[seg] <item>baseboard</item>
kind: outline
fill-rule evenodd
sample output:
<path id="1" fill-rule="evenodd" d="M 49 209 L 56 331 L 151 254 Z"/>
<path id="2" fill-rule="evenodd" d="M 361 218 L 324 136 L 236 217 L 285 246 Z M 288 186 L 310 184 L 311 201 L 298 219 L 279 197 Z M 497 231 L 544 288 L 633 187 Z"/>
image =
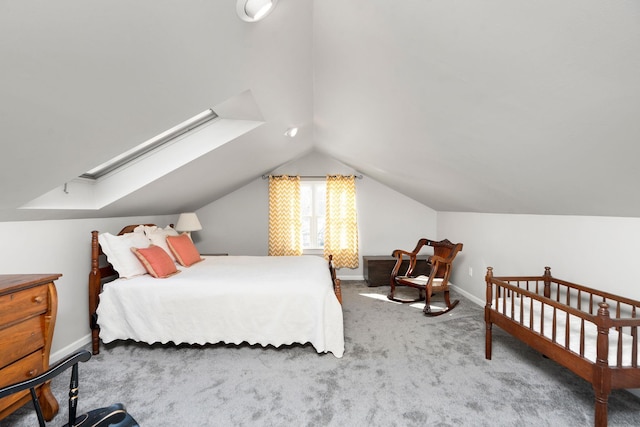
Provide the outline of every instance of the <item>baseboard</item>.
<path id="1" fill-rule="evenodd" d="M 91 334 L 87 334 L 87 335 L 55 352 L 50 354 L 50 364 L 56 363 L 58 361 L 63 359 L 68 355 L 73 353 L 87 345 L 91 343 Z"/>
<path id="2" fill-rule="evenodd" d="M 355 281 L 361 281 L 365 280 L 363 275 L 345 275 L 337 274 L 336 277 L 341 280 L 348 281 L 350 280 Z"/>
<path id="3" fill-rule="evenodd" d="M 475 296 L 455 285 L 450 282 L 450 287 L 454 290 L 473 302 L 483 307 L 487 304 L 486 303 L 485 301 Z"/>

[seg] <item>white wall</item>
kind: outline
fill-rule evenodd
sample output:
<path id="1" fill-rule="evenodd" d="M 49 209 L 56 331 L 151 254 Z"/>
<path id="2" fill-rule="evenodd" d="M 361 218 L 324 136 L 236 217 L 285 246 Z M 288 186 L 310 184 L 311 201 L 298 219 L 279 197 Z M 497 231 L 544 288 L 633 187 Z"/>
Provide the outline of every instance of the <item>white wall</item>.
<path id="1" fill-rule="evenodd" d="M 640 272 L 636 267 L 640 251 L 640 218 L 526 215 L 490 214 L 438 212 L 438 235 L 464 243 L 463 251 L 456 259 L 451 282 L 472 296 L 476 301 L 484 305 L 485 291 L 484 277 L 487 266 L 493 266 L 495 275 L 541 275 L 545 266 L 551 266 L 552 276 L 635 299 L 640 299 Z M 469 276 L 469 267 L 473 275 Z"/>
<path id="2" fill-rule="evenodd" d="M 55 361 L 88 342 L 89 327 L 88 314 L 88 277 L 90 270 L 91 231 L 118 233 L 126 225 L 138 223 L 152 223 L 163 224 L 177 221 L 177 216 L 151 216 L 147 217 L 73 220 L 14 222 L 0 222 L 0 233 L 4 242 L 0 247 L 0 274 L 61 273 L 62 277 L 56 283 L 58 298 L 58 311 L 50 360 Z"/>
<path id="3" fill-rule="evenodd" d="M 360 255 L 390 255 L 395 248 L 412 249 L 420 237 L 434 237 L 436 233 L 436 212 L 429 208 L 404 196 L 372 179 L 365 177 L 356 180 L 359 232 L 359 245 Z M 197 211 L 204 230 L 192 234 L 195 242 L 201 252 L 226 253 L 233 255 L 266 255 L 268 251 L 268 180 L 258 179 Z M 273 174 L 327 175 L 325 174 L 357 174 L 358 172 L 320 153 L 314 152 L 277 170 Z M 344 279 L 362 279 L 362 262 L 357 269 L 341 269 L 337 275 Z"/>

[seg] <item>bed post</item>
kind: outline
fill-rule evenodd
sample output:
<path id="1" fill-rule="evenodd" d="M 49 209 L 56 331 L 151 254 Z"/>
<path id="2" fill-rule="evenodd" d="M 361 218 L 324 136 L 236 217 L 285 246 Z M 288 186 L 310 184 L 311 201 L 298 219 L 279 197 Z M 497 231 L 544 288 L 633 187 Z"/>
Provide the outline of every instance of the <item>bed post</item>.
<path id="1" fill-rule="evenodd" d="M 546 298 L 550 298 L 551 293 L 550 289 L 552 276 L 551 275 L 549 266 L 545 266 L 545 271 L 543 276 L 544 282 L 544 295 Z"/>
<path id="2" fill-rule="evenodd" d="M 92 337 L 92 353 L 96 356 L 99 352 L 99 335 L 100 329 L 97 322 L 97 316 L 96 312 L 98 306 L 101 280 L 99 268 L 99 254 L 98 231 L 92 231 L 91 246 L 91 271 L 89 277 L 89 320 Z"/>
<path id="3" fill-rule="evenodd" d="M 593 379 L 593 389 L 596 395 L 595 408 L 596 406 L 595 421 L 595 427 L 606 427 L 607 423 L 607 402 L 609 398 L 609 393 L 611 393 L 611 371 L 609 367 L 609 329 L 611 326 L 611 319 L 609 316 L 609 305 L 605 302 L 600 302 L 598 310 L 598 332 L 596 356 L 596 363 L 593 368 L 594 372 Z"/>
<path id="4" fill-rule="evenodd" d="M 611 391 L 611 373 L 608 360 L 609 348 L 609 329 L 611 326 L 611 321 L 608 308 L 610 306 L 605 302 L 600 302 L 597 314 L 597 325 L 598 329 L 597 342 L 597 350 L 596 363 L 593 367 L 594 371 L 593 386 L 595 394 L 595 421 L 594 425 L 597 427 L 606 427 L 608 415 L 607 411 L 608 401 L 608 397 Z"/>
<path id="5" fill-rule="evenodd" d="M 342 303 L 341 284 L 341 280 L 336 277 L 336 272 L 332 259 L 333 258 L 331 254 L 329 254 L 328 259 L 329 268 L 335 295 L 340 303 L 341 305 Z"/>
<path id="6" fill-rule="evenodd" d="M 486 294 L 485 317 L 486 328 L 485 339 L 485 358 L 491 361 L 492 351 L 492 325 L 490 312 L 491 310 L 491 303 L 493 294 L 492 290 L 493 268 L 491 267 L 487 267 L 487 271 L 485 279 L 486 283 Z"/>

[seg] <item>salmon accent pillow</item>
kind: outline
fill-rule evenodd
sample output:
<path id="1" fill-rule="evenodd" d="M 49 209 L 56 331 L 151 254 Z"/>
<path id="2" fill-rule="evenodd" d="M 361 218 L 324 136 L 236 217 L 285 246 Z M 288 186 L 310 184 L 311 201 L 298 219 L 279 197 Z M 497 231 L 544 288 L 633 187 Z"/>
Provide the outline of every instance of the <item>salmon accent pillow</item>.
<path id="1" fill-rule="evenodd" d="M 166 239 L 167 244 L 179 264 L 185 267 L 188 267 L 203 260 L 200 256 L 199 252 L 188 234 L 184 233 L 178 236 L 167 236 Z"/>
<path id="2" fill-rule="evenodd" d="M 169 248 L 166 242 L 166 237 L 171 235 L 172 236 L 177 236 L 180 234 L 168 225 L 165 229 L 155 226 L 144 226 L 143 230 L 145 234 L 152 244 L 160 247 L 167 252 L 169 256 L 174 262 L 176 261 L 175 257 Z"/>
<path id="3" fill-rule="evenodd" d="M 155 278 L 167 278 L 180 272 L 177 268 L 174 261 L 169 256 L 160 246 L 151 245 L 147 248 L 138 248 L 132 247 L 131 250 L 144 266 L 148 273 Z"/>

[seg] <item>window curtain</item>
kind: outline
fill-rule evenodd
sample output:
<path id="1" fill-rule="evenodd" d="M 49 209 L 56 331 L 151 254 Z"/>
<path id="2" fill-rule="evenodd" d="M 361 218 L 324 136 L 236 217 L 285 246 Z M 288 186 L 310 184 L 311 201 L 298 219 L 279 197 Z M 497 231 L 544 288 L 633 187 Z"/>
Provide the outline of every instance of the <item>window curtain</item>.
<path id="1" fill-rule="evenodd" d="M 300 195 L 300 176 L 269 176 L 269 243 L 268 254 L 271 256 L 295 256 L 302 255 L 301 230 Z"/>
<path id="2" fill-rule="evenodd" d="M 356 208 L 356 199 L 355 176 L 327 175 L 326 186 L 326 217 L 325 234 L 324 255 L 327 260 L 330 253 L 333 257 L 333 262 L 335 267 L 357 268 L 359 264 L 357 219 Z"/>

